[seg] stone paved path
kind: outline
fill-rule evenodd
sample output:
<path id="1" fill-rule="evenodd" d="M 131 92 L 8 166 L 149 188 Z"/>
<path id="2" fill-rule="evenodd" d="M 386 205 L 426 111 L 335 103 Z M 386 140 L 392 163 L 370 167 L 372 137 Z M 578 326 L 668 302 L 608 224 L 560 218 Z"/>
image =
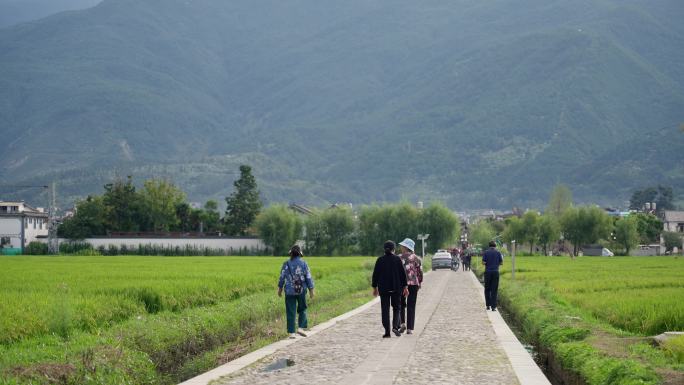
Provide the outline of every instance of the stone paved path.
<path id="1" fill-rule="evenodd" d="M 497 339 L 482 301 L 481 288 L 468 272 L 455 272 L 443 270 L 428 274 L 418 296 L 416 327 L 415 334 L 387 339 L 381 339 L 383 331 L 380 321 L 380 308 L 379 304 L 308 338 L 304 338 L 245 368 L 212 383 L 256 385 L 265 384 L 389 384 L 469 384 L 515 385 L 519 383 L 506 354 Z M 288 359 L 293 360 L 295 365 L 269 371 L 268 366 Z"/>

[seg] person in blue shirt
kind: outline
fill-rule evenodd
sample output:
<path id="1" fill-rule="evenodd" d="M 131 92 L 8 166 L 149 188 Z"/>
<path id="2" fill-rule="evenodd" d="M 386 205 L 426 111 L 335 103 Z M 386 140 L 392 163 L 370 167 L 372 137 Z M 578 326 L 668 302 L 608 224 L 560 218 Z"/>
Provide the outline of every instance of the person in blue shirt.
<path id="1" fill-rule="evenodd" d="M 306 293 L 308 288 L 312 300 L 314 297 L 314 284 L 310 270 L 306 262 L 302 259 L 303 255 L 300 246 L 296 245 L 291 248 L 289 253 L 290 259 L 283 263 L 278 284 L 278 296 L 282 297 L 283 289 L 285 292 L 285 299 L 287 326 L 287 330 L 289 334 L 289 338 L 296 338 L 296 334 L 307 337 L 305 330 L 308 326 L 307 314 Z M 298 320 L 297 327 L 295 327 L 295 319 L 298 314 Z"/>
<path id="2" fill-rule="evenodd" d="M 496 311 L 498 286 L 499 282 L 499 268 L 503 263 L 503 256 L 496 248 L 496 243 L 493 241 L 489 241 L 489 249 L 483 253 L 482 262 L 485 266 L 484 279 L 484 289 L 486 308 L 488 310 Z"/>

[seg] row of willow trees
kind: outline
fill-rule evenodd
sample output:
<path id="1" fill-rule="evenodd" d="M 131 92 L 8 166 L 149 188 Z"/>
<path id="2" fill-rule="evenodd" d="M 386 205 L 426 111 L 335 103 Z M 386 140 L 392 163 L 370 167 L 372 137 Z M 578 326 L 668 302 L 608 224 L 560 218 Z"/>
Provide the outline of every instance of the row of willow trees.
<path id="1" fill-rule="evenodd" d="M 408 203 L 363 206 L 356 214 L 350 207 L 342 206 L 314 210 L 312 214 L 306 216 L 298 214 L 284 205 L 273 205 L 263 210 L 256 220 L 255 227 L 259 235 L 271 249 L 275 255 L 285 254 L 291 245 L 300 240 L 304 240 L 306 253 L 313 255 L 349 255 L 353 254 L 372 255 L 381 253 L 384 241 L 391 240 L 398 242 L 408 237 L 416 240 L 417 234 L 430 234 L 426 245 L 426 252 L 433 252 L 440 248 L 453 244 L 460 237 L 460 222 L 458 216 L 441 203 L 434 203 L 423 209 L 419 209 Z M 420 241 L 415 248 L 420 249 Z"/>

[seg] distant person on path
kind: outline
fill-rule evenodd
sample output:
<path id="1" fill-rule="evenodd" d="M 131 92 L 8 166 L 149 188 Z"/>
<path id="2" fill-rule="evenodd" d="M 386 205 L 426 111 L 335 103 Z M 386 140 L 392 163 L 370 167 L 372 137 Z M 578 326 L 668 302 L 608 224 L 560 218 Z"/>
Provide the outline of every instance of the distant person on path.
<path id="1" fill-rule="evenodd" d="M 466 249 L 463 253 L 462 259 L 463 271 L 470 271 L 472 257 L 472 253 L 470 249 Z"/>
<path id="2" fill-rule="evenodd" d="M 393 241 L 386 241 L 384 245 L 384 255 L 380 256 L 376 261 L 372 277 L 373 296 L 380 295 L 382 316 L 382 324 L 385 330 L 383 338 L 390 338 L 390 320 L 389 309 L 391 305 L 393 311 L 392 322 L 392 330 L 396 336 L 400 336 L 400 297 L 408 295 L 407 280 L 406 273 L 400 257 L 394 254 L 395 249 L 395 245 Z"/>
<path id="3" fill-rule="evenodd" d="M 306 296 L 307 288 L 309 289 L 310 299 L 314 299 L 314 284 L 310 270 L 306 262 L 302 259 L 303 255 L 299 246 L 295 245 L 291 249 L 289 253 L 290 259 L 283 263 L 281 270 L 278 286 L 278 296 L 282 296 L 283 288 L 285 292 L 285 301 L 287 324 L 287 330 L 289 334 L 289 338 L 296 338 L 296 334 L 307 337 L 305 330 L 308 326 Z M 295 327 L 295 319 L 298 315 L 298 320 L 297 327 Z"/>
<path id="4" fill-rule="evenodd" d="M 414 254 L 415 243 L 411 238 L 407 238 L 398 244 L 401 246 L 401 253 L 400 257 L 404 266 L 406 272 L 408 288 L 408 296 L 401 296 L 401 325 L 399 330 L 402 334 L 406 330 L 408 335 L 413 333 L 415 322 L 415 312 L 417 299 L 417 295 L 423 279 L 422 270 L 422 263 L 421 258 Z"/>
<path id="5" fill-rule="evenodd" d="M 489 249 L 483 253 L 482 262 L 485 266 L 484 279 L 484 290 L 486 305 L 486 309 L 489 310 L 496 311 L 498 286 L 499 282 L 499 268 L 503 263 L 503 256 L 496 248 L 496 243 L 493 241 L 489 241 Z"/>

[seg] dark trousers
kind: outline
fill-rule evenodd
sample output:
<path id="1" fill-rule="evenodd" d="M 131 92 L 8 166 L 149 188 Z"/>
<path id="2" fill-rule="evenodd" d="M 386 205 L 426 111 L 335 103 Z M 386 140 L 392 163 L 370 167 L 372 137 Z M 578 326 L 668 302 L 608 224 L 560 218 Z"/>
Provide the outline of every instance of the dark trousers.
<path id="1" fill-rule="evenodd" d="M 297 327 L 302 328 L 307 328 L 308 324 L 307 315 L 306 292 L 299 295 L 286 295 L 285 297 L 287 328 L 288 333 L 295 333 L 296 329 L 295 323 L 295 319 L 298 315 Z"/>
<path id="2" fill-rule="evenodd" d="M 400 308 L 401 304 L 400 299 L 400 293 L 396 292 L 392 292 L 390 293 L 380 293 L 381 304 L 382 320 L 382 324 L 385 330 L 385 334 L 389 334 L 390 330 L 390 317 L 389 310 L 391 305 L 393 313 L 392 318 L 392 328 L 400 328 Z"/>
<path id="3" fill-rule="evenodd" d="M 401 324 L 405 323 L 408 329 L 413 330 L 415 322 L 415 313 L 417 297 L 419 286 L 415 285 L 409 285 L 408 287 L 409 293 L 408 297 L 401 296 Z"/>
<path id="4" fill-rule="evenodd" d="M 485 271 L 484 276 L 484 290 L 486 305 L 496 309 L 497 303 L 497 296 L 499 280 L 499 271 Z"/>

